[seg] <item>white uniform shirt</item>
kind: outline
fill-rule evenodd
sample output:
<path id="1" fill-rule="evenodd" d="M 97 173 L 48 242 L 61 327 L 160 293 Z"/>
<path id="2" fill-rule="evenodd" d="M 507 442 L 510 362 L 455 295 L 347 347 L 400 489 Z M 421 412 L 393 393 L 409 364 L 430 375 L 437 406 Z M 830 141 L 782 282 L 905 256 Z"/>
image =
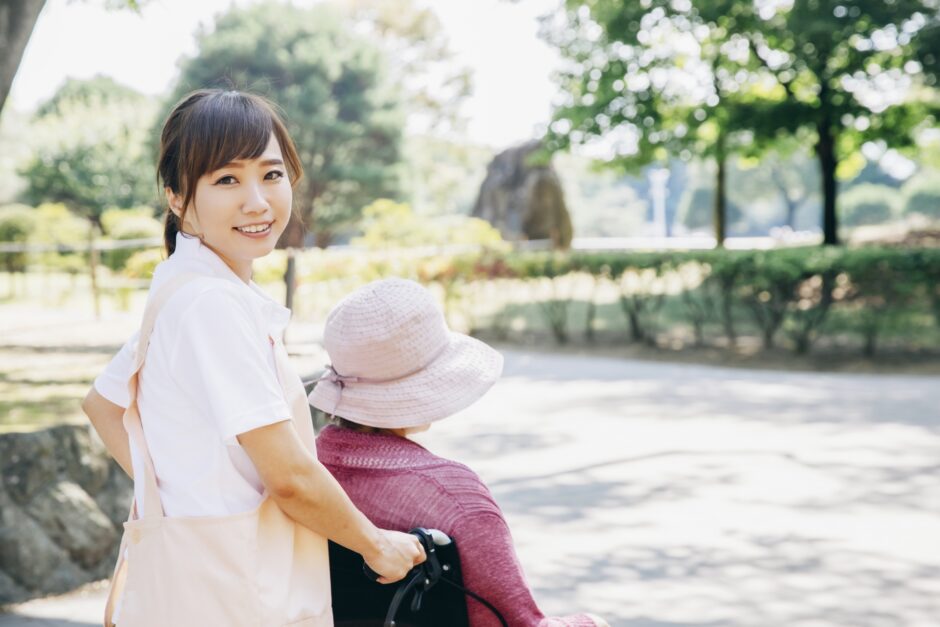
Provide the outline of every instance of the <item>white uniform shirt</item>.
<path id="1" fill-rule="evenodd" d="M 275 302 L 254 283 L 245 284 L 217 255 L 197 239 L 178 234 L 174 254 L 156 267 L 151 286 L 151 296 L 168 280 L 184 271 L 205 275 L 185 285 L 167 301 L 157 317 L 145 361 L 139 377 L 138 402 L 145 438 L 156 469 L 161 499 L 167 516 L 220 516 L 248 511 L 260 504 L 263 485 L 250 459 L 235 439 L 238 434 L 292 418 L 279 384 L 270 337 L 279 342 L 291 311 Z M 99 394 L 125 408 L 129 401 L 127 386 L 140 332 L 135 333 L 93 383 Z M 143 460 L 131 441 L 131 454 L 135 477 L 143 477 Z M 134 488 L 140 514 L 144 509 L 142 481 Z"/>

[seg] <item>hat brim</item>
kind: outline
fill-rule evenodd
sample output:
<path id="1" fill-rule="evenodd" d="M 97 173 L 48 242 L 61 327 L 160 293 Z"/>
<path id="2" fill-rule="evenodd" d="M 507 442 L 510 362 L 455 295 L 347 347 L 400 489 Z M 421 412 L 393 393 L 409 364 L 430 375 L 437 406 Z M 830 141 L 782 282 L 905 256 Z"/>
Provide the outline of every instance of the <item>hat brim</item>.
<path id="1" fill-rule="evenodd" d="M 358 382 L 345 384 L 343 388 L 337 383 L 326 380 L 319 381 L 308 397 L 309 403 L 317 409 L 363 425 L 380 428 L 407 428 L 431 423 L 447 417 L 467 407 L 484 395 L 502 374 L 503 358 L 501 354 L 483 342 L 462 334 L 450 332 L 448 344 L 433 362 L 415 374 L 386 383 Z"/>

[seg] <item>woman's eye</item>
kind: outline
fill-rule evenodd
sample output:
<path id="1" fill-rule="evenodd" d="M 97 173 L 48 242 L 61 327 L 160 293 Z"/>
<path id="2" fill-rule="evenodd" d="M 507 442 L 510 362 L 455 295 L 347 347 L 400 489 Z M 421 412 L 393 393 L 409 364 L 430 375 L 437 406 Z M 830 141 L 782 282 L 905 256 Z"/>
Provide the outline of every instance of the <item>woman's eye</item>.
<path id="1" fill-rule="evenodd" d="M 231 175 L 226 176 L 222 177 L 218 180 L 217 179 L 216 185 L 228 185 L 233 184 L 238 181 Z"/>
<path id="2" fill-rule="evenodd" d="M 284 177 L 284 172 L 277 170 L 272 170 L 266 175 L 266 179 L 271 180 L 279 180 Z"/>

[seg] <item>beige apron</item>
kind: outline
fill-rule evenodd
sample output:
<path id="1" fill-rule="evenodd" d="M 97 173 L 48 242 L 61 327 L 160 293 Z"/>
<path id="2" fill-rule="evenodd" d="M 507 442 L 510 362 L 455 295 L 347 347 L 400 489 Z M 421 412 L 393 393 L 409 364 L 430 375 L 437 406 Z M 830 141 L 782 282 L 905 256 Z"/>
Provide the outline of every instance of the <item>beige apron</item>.
<path id="1" fill-rule="evenodd" d="M 125 528 L 105 612 L 104 626 L 113 627 L 114 606 L 120 602 L 119 627 L 267 627 L 278 626 L 315 627 L 332 626 L 327 540 L 286 516 L 266 492 L 258 508 L 237 515 L 205 517 L 164 517 L 153 464 L 145 442 L 137 404 L 137 383 L 157 314 L 167 300 L 179 287 L 201 275 L 186 274 L 176 277 L 155 293 L 144 314 L 135 364 L 129 383 L 130 401 L 123 417 L 124 425 L 144 459 L 145 474 L 136 481 L 143 481 L 146 507 L 143 517 L 138 517 L 134 507 Z M 304 388 L 288 361 L 286 350 L 279 338 L 272 338 L 278 377 L 292 413 L 294 427 L 311 454 L 315 454 L 315 436 Z"/>

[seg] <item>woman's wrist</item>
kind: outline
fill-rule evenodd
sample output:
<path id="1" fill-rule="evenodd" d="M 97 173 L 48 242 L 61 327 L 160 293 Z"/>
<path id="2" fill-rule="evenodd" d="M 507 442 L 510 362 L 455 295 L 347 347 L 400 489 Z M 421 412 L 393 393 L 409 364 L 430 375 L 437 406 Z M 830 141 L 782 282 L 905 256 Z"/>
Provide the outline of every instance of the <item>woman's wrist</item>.
<path id="1" fill-rule="evenodd" d="M 349 547 L 361 554 L 366 562 L 372 562 L 378 559 L 387 551 L 388 543 L 381 532 L 381 530 L 370 522 L 363 516 L 365 523 L 365 528 L 362 534 L 362 545 L 359 547 Z"/>

